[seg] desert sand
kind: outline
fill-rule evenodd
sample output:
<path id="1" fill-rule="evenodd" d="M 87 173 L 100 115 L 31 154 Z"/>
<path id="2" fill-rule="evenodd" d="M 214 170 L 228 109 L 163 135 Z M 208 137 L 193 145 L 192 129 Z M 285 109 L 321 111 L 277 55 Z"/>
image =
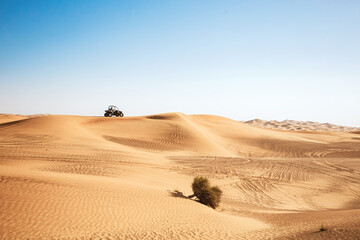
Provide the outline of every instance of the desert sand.
<path id="1" fill-rule="evenodd" d="M 205 115 L 187 115 L 180 113 L 167 113 L 149 116 L 116 118 L 53 115 L 41 116 L 0 115 L 0 217 L 0 239 L 360 239 L 360 132 L 310 131 L 287 131 L 262 128 L 222 117 Z M 220 186 L 224 193 L 220 207 L 215 210 L 175 193 L 176 189 L 187 195 L 192 194 L 191 184 L 194 176 L 204 176 L 209 178 L 212 184 Z M 328 230 L 320 231 L 322 225 Z"/>
<path id="2" fill-rule="evenodd" d="M 293 131 L 316 131 L 329 132 L 327 131 L 336 132 L 349 132 L 360 131 L 360 128 L 344 126 L 327 123 L 322 123 L 310 121 L 302 121 L 290 120 L 278 121 L 274 120 L 268 121 L 260 119 L 252 119 L 254 120 L 244 121 L 243 122 L 253 126 L 257 126 L 263 128 L 275 129 Z"/>

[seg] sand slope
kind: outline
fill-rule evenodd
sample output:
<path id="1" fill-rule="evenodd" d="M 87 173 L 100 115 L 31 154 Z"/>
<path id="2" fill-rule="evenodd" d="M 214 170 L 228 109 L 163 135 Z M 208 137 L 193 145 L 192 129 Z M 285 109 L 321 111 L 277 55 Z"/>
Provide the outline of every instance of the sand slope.
<path id="1" fill-rule="evenodd" d="M 7 115 L 0 115 L 0 190 L 1 194 L 0 213 L 0 239 L 47 239 L 51 238 L 88 239 L 94 238 L 127 239 L 252 239 L 276 238 L 337 239 L 341 238 L 358 239 L 360 235 L 360 147 L 360 137 L 359 133 L 337 132 L 296 132 L 265 129 L 218 116 L 196 115 L 190 116 L 180 113 L 169 113 L 140 117 L 115 118 L 47 115 L 31 117 Z M 191 194 L 191 184 L 193 177 L 198 175 L 207 176 L 224 190 L 223 202 L 217 211 L 175 194 L 173 190 L 180 190 L 186 195 Z M 330 230 L 323 232 L 318 232 L 322 223 Z"/>

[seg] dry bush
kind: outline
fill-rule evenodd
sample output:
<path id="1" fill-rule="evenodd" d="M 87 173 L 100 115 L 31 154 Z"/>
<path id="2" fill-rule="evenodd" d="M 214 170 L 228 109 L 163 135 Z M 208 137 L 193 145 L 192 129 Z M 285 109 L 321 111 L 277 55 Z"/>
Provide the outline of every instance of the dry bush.
<path id="1" fill-rule="evenodd" d="M 193 183 L 192 182 L 192 187 L 194 194 L 188 197 L 192 197 L 196 196 L 202 204 L 209 206 L 215 209 L 219 204 L 221 200 L 222 193 L 221 189 L 217 186 L 215 186 L 211 187 L 208 179 L 203 177 L 195 177 Z"/>

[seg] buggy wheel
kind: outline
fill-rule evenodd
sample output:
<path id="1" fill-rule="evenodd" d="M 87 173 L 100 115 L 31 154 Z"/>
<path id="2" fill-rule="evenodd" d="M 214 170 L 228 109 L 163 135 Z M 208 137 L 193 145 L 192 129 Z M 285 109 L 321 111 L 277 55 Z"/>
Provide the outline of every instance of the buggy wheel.
<path id="1" fill-rule="evenodd" d="M 119 115 L 120 117 L 124 117 L 124 115 L 121 111 Z"/>

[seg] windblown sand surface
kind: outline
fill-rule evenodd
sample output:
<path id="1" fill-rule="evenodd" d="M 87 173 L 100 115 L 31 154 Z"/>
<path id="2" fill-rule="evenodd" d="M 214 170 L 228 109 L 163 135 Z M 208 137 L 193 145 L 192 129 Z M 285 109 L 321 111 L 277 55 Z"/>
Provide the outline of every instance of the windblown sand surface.
<path id="1" fill-rule="evenodd" d="M 0 239 L 229 239 L 360 239 L 360 134 L 345 132 L 297 132 L 263 129 L 221 117 L 200 115 L 188 116 L 178 112 L 151 116 L 116 118 L 68 116 L 40 116 L 28 118 L 24 116 L 0 115 L 0 215 Z M 207 176 L 224 191 L 223 201 L 218 209 L 214 210 L 199 203 L 176 194 L 175 190 L 181 191 L 186 195 L 192 194 L 191 183 L 194 176 Z M 325 226 L 327 231 L 319 232 L 321 225 Z"/>
<path id="2" fill-rule="evenodd" d="M 308 121 L 299 121 L 291 120 L 277 121 L 275 120 L 269 121 L 258 119 L 255 119 L 247 121 L 242 121 L 247 124 L 264 128 L 284 130 L 295 131 L 319 131 L 326 132 L 330 131 L 335 132 L 347 132 L 360 131 L 360 128 L 343 126 L 339 125 L 336 125 L 328 123 L 323 123 Z"/>

